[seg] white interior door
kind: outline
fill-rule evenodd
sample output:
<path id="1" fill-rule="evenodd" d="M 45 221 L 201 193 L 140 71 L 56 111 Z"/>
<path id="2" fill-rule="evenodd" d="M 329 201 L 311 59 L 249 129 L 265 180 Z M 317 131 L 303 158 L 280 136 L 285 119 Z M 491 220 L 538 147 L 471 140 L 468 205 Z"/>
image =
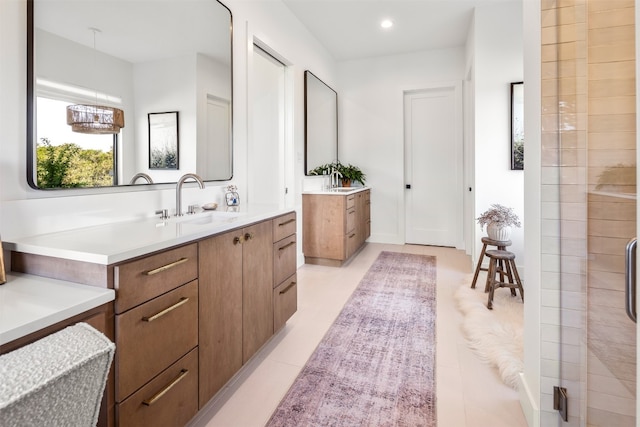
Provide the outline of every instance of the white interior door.
<path id="1" fill-rule="evenodd" d="M 405 134 L 405 178 L 406 188 L 405 207 L 406 243 L 458 247 L 462 245 L 462 169 L 461 106 L 459 84 L 408 92 L 404 94 Z"/>
<path id="2" fill-rule="evenodd" d="M 285 200 L 285 66 L 271 55 L 255 45 L 253 50 L 252 77 L 252 134 L 249 153 L 249 197 L 252 203 L 284 204 Z"/>

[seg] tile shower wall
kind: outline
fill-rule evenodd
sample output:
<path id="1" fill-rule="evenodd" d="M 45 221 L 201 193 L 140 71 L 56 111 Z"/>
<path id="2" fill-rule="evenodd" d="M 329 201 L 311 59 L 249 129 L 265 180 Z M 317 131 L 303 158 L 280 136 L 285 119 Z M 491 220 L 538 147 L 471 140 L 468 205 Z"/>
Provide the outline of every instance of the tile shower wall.
<path id="1" fill-rule="evenodd" d="M 569 425 L 627 425 L 636 398 L 628 391 L 635 388 L 635 368 L 624 363 L 631 354 L 629 342 L 630 332 L 613 326 L 621 323 L 619 302 L 620 282 L 624 265 L 620 247 L 635 231 L 635 117 L 634 0 L 542 0 L 542 66 L 542 176 L 541 391 L 541 426 L 561 425 L 558 414 L 553 408 L 553 385 L 561 385 L 569 390 Z M 617 363 L 625 368 L 625 376 L 611 370 Z"/>

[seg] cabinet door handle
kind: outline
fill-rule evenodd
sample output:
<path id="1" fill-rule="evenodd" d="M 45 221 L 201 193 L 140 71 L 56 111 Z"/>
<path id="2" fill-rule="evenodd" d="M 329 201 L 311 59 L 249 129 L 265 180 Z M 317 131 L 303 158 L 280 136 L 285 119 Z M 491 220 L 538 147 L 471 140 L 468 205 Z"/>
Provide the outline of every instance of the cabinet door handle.
<path id="1" fill-rule="evenodd" d="M 287 292 L 296 285 L 296 282 L 294 281 L 292 281 L 287 287 L 279 292 L 280 296 L 281 295 Z"/>
<path id="2" fill-rule="evenodd" d="M 351 211 L 350 210 L 349 214 L 355 214 L 355 210 Z"/>
<path id="3" fill-rule="evenodd" d="M 163 266 L 156 268 L 155 269 L 143 272 L 142 274 L 147 276 L 151 276 L 167 270 L 184 263 L 188 261 L 188 258 L 182 258 L 178 260 Z"/>
<path id="4" fill-rule="evenodd" d="M 165 315 L 171 311 L 183 305 L 189 301 L 189 297 L 182 297 L 178 302 L 169 307 L 168 307 L 152 316 L 146 316 L 141 319 L 146 322 L 151 322 Z"/>
<path id="5" fill-rule="evenodd" d="M 349 238 L 351 238 L 355 237 L 356 234 L 354 233 L 350 235 Z"/>
<path id="6" fill-rule="evenodd" d="M 242 239 L 240 237 L 236 236 L 235 238 L 234 236 L 233 243 L 234 245 L 241 244 L 242 244 Z"/>
<path id="7" fill-rule="evenodd" d="M 282 223 L 279 223 L 278 225 L 279 227 L 284 226 L 295 221 L 295 219 L 290 219 Z"/>
<path id="8" fill-rule="evenodd" d="M 253 233 L 245 233 L 244 238 L 245 242 L 246 241 L 253 239 L 254 235 Z"/>
<path id="9" fill-rule="evenodd" d="M 282 251 L 291 246 L 296 244 L 296 241 L 293 241 L 283 246 L 278 249 L 280 251 Z"/>
<path id="10" fill-rule="evenodd" d="M 142 402 L 145 406 L 150 406 L 157 402 L 160 398 L 168 392 L 183 379 L 187 375 L 189 371 L 186 369 L 182 369 L 178 376 L 175 378 L 167 385 L 157 393 L 150 398 Z"/>

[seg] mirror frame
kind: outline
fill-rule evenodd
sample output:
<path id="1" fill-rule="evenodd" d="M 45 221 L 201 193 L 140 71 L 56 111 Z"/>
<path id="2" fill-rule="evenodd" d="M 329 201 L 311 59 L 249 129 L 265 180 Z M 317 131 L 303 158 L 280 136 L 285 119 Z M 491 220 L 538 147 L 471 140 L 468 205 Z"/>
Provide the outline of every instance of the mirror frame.
<path id="1" fill-rule="evenodd" d="M 335 147 L 335 159 L 331 159 L 329 162 L 338 161 L 338 154 L 339 142 L 338 138 L 339 134 L 338 109 L 338 96 L 337 92 L 309 70 L 305 70 L 304 75 L 304 129 L 305 134 L 304 147 L 304 176 L 315 176 L 309 173 L 308 149 L 309 135 L 308 104 L 308 75 L 312 76 L 335 94 L 335 108 L 336 112 L 335 117 L 336 124 Z"/>
<path id="2" fill-rule="evenodd" d="M 35 61 L 35 25 L 34 4 L 36 0 L 26 0 L 27 12 L 27 83 L 27 97 L 26 101 L 27 115 L 26 149 L 27 167 L 27 182 L 32 189 L 44 191 L 75 190 L 121 189 L 126 187 L 139 189 L 141 184 L 123 184 L 99 187 L 55 188 L 42 188 L 37 186 L 37 166 L 35 162 L 36 150 L 36 122 Z M 234 171 L 234 128 L 233 124 L 234 96 L 234 84 L 233 31 L 233 13 L 226 5 L 219 0 L 210 0 L 215 1 L 229 12 L 230 68 L 230 127 L 229 134 L 231 147 L 230 151 L 231 177 L 223 179 L 203 180 L 207 182 L 220 182 L 233 180 Z M 167 185 L 174 185 L 175 181 L 149 184 L 144 183 L 145 186 Z"/>

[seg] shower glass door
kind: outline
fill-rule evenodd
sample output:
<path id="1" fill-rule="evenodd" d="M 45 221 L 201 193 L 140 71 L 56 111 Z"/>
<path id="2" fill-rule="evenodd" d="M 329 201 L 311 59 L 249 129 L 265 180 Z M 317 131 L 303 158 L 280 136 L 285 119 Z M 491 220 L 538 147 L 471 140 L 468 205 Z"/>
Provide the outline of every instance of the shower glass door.
<path id="1" fill-rule="evenodd" d="M 543 331 L 542 341 L 543 357 L 542 399 L 556 399 L 555 406 L 561 406 L 562 395 L 548 396 L 552 387 L 544 387 L 545 377 L 568 392 L 568 425 L 585 426 L 636 426 L 636 325 L 627 315 L 625 308 L 625 250 L 629 241 L 636 236 L 637 201 L 636 194 L 636 131 L 635 0 L 542 0 L 542 79 L 543 129 L 542 158 L 543 176 L 553 176 L 547 183 L 557 191 L 547 193 L 552 220 L 558 224 L 554 235 L 542 236 L 543 246 L 557 252 L 557 257 L 552 257 L 554 273 L 542 276 L 556 280 L 557 286 L 542 283 L 542 293 L 547 305 L 557 305 L 558 334 L 555 340 Z M 559 412 L 542 414 L 542 425 L 565 425 Z"/>

